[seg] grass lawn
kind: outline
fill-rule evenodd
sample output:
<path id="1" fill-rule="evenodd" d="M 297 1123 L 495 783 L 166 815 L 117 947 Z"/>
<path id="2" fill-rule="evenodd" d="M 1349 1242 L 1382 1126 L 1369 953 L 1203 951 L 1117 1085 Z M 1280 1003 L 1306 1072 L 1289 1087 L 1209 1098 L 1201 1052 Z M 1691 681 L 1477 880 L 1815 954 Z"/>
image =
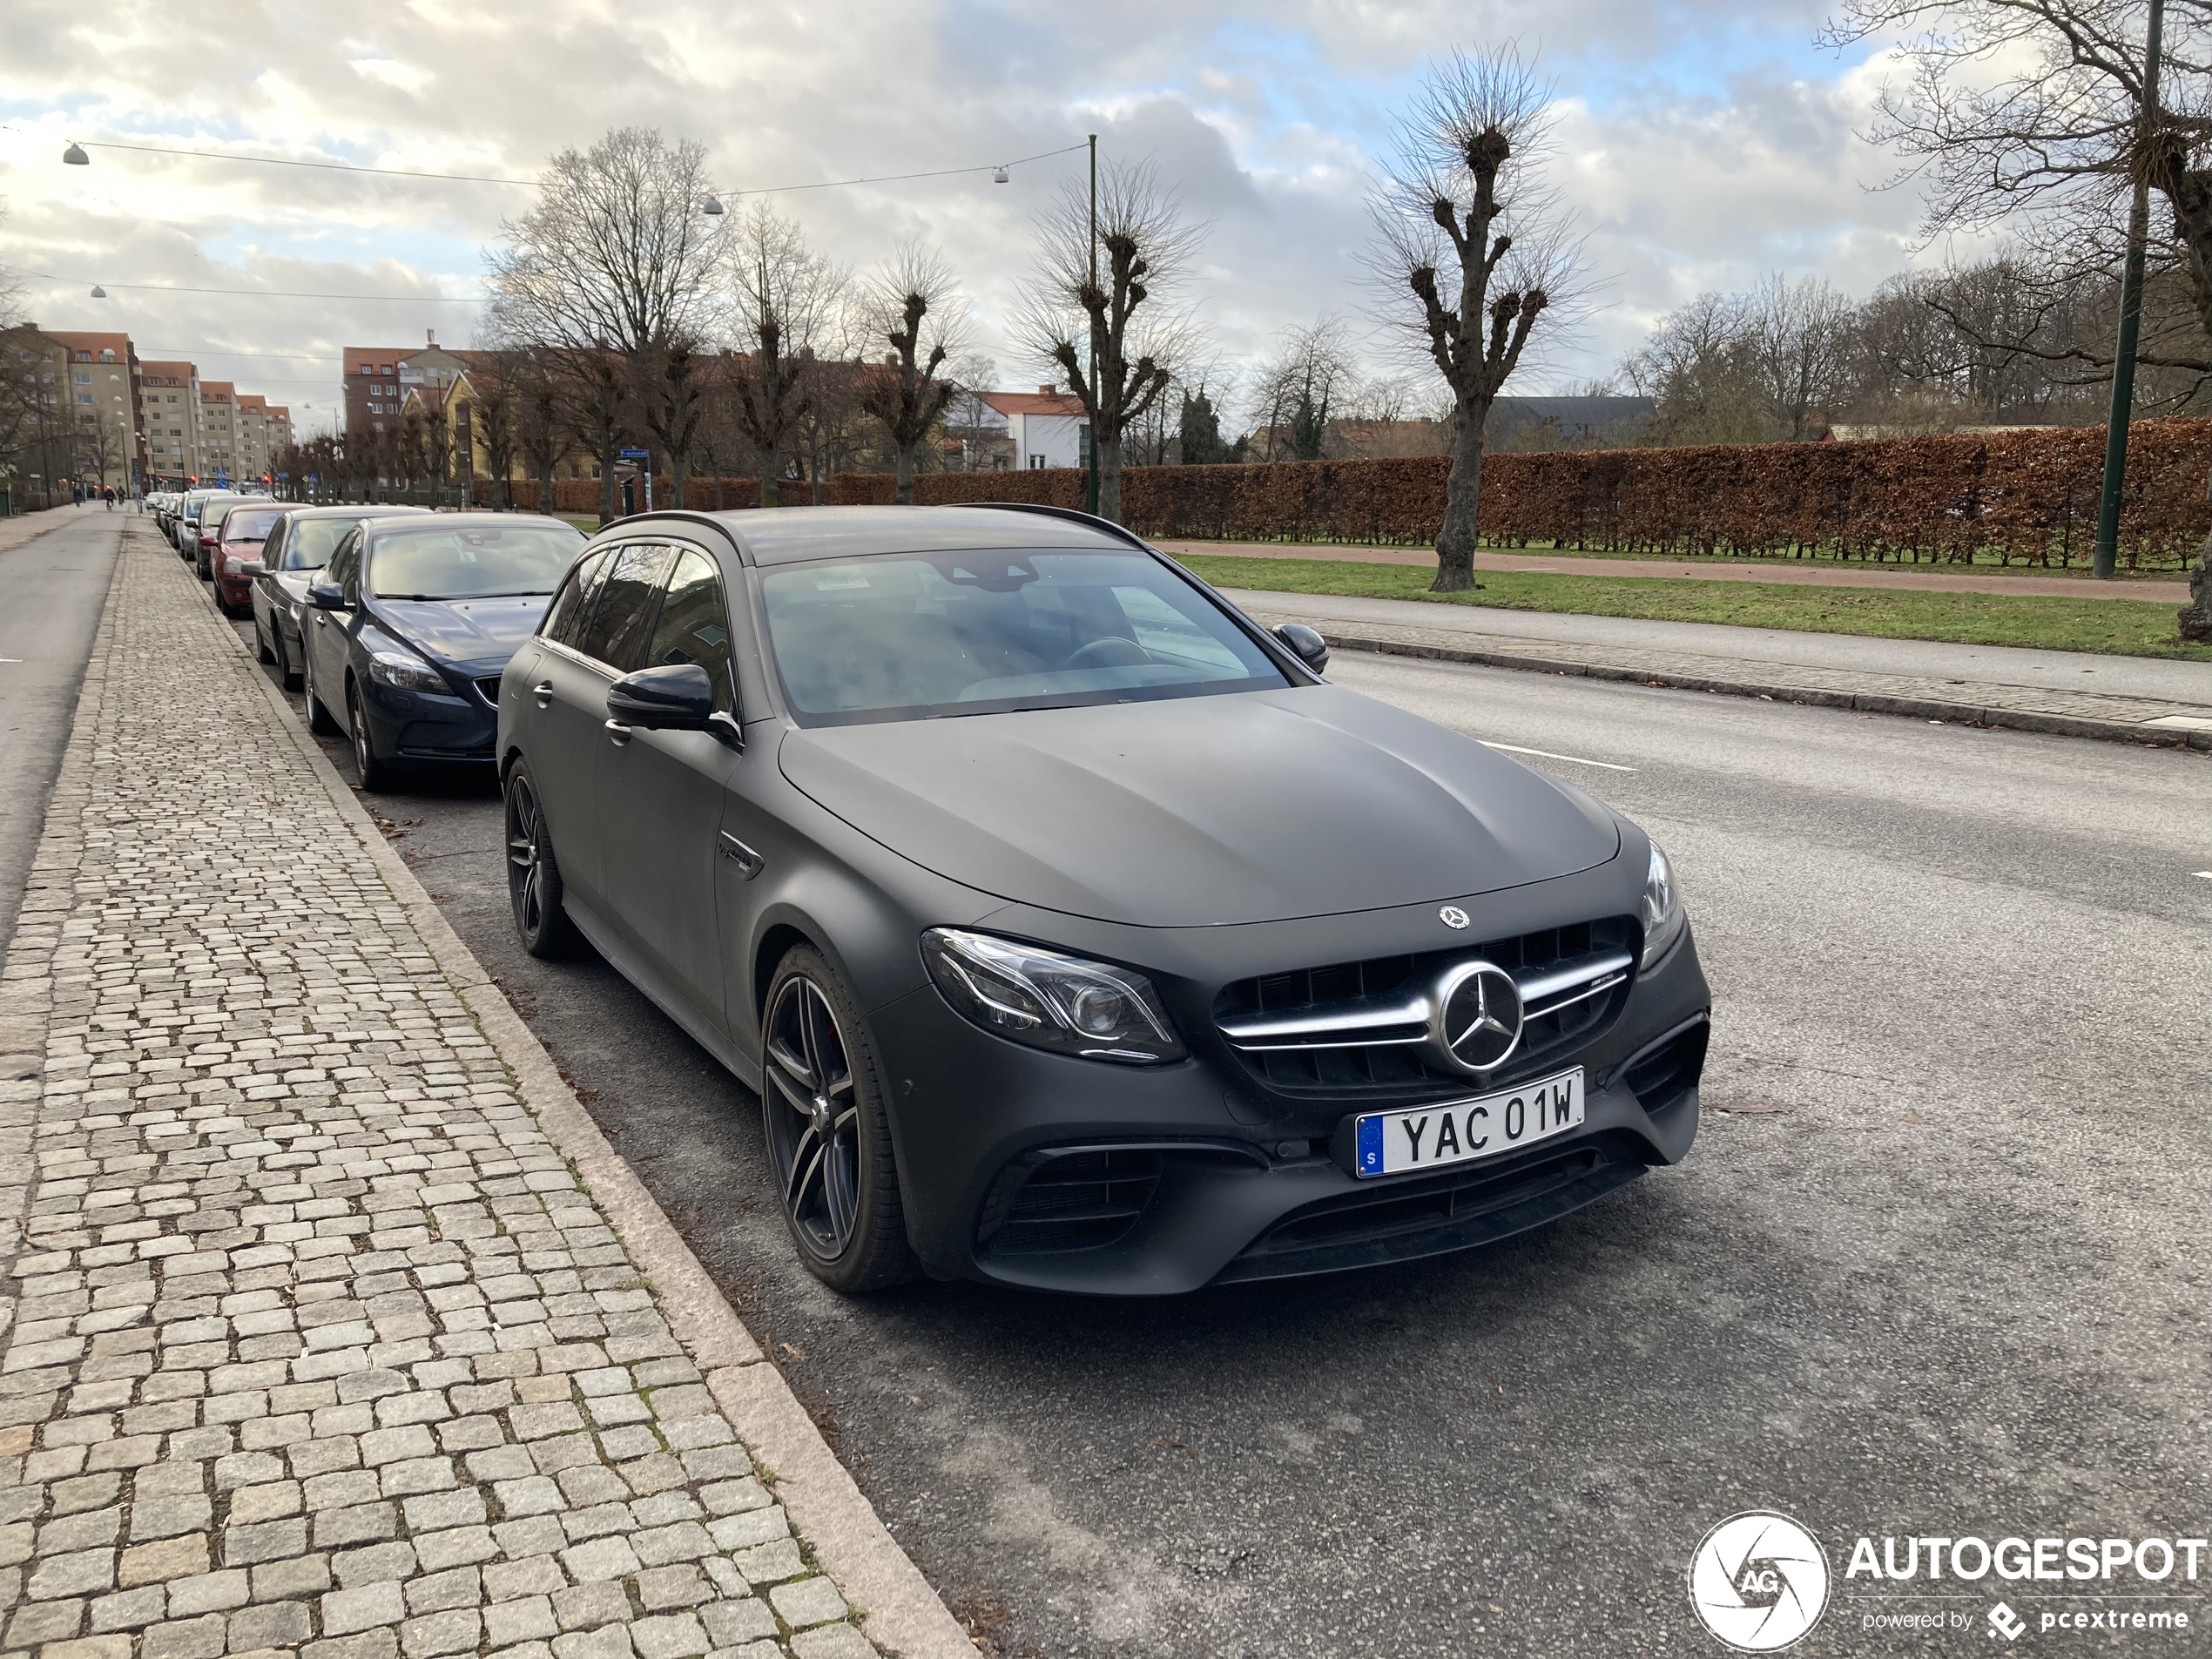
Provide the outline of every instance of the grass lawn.
<path id="1" fill-rule="evenodd" d="M 1426 590 L 1433 572 L 1420 566 L 1195 555 L 1184 561 L 1204 578 L 1222 587 L 1412 600 L 1523 610 L 1722 624 L 1784 630 L 2168 658 L 2212 663 L 2212 647 L 2182 645 L 2174 611 L 2140 601 L 1847 589 L 1683 578 L 1614 577 L 1485 570 L 1477 573 L 1484 587 L 1472 594 L 1437 595 Z"/>

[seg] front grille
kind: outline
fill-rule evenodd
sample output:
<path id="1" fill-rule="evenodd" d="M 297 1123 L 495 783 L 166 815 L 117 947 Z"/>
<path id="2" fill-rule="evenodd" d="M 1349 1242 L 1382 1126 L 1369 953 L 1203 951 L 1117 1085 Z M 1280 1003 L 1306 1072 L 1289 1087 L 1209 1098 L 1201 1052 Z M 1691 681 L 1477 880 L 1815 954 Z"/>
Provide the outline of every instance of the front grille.
<path id="1" fill-rule="evenodd" d="M 477 678 L 475 682 L 475 688 L 489 705 L 496 709 L 500 701 L 502 677 L 492 676 Z"/>
<path id="2" fill-rule="evenodd" d="M 1271 1088 L 1290 1095 L 1413 1097 L 1509 1083 L 1542 1070 L 1596 1036 L 1618 1014 L 1628 995 L 1638 934 L 1632 918 L 1612 917 L 1450 949 L 1305 968 L 1239 981 L 1223 989 L 1213 1008 L 1217 1026 L 1244 1064 Z M 1432 987 L 1454 964 L 1485 960 L 1510 972 L 1521 987 L 1527 1008 L 1521 1042 L 1505 1065 L 1488 1076 L 1474 1076 L 1449 1065 L 1428 1049 L 1426 1028 Z"/>
<path id="3" fill-rule="evenodd" d="M 1078 1151 L 1013 1166 L 1002 1176 L 983 1212 L 977 1241 L 981 1251 L 997 1256 L 1030 1255 L 1100 1248 L 1119 1242 L 1140 1218 L 1159 1181 L 1160 1155 L 1149 1150 L 1107 1149 Z"/>

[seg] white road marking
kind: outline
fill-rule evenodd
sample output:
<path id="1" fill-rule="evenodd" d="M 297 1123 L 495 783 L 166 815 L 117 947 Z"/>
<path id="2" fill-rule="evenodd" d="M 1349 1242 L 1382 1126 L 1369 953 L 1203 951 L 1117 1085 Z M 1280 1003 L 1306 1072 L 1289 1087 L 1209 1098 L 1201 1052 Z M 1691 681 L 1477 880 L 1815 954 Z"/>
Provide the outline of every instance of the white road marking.
<path id="1" fill-rule="evenodd" d="M 1637 768 L 1488 740 L 1477 739 L 1486 745 L 1496 750 L 1625 772 L 1636 772 Z"/>
<path id="2" fill-rule="evenodd" d="M 2200 871 L 2194 873 L 2198 878 L 2206 880 L 2212 880 L 2212 871 Z"/>

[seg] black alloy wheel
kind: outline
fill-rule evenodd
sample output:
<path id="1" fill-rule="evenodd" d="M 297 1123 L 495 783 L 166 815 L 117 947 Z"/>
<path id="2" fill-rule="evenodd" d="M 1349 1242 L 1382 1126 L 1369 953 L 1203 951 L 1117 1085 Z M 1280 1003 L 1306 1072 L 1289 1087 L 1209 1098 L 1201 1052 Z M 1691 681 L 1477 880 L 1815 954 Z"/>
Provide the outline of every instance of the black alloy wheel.
<path id="1" fill-rule="evenodd" d="M 381 793 L 391 788 L 394 781 L 394 768 L 375 753 L 372 735 L 357 689 L 349 683 L 347 692 L 348 725 L 359 781 L 362 789 Z"/>
<path id="2" fill-rule="evenodd" d="M 528 954 L 550 961 L 569 954 L 574 942 L 574 927 L 563 907 L 563 882 L 543 811 L 525 764 L 518 764 L 507 779 L 505 808 L 508 876 L 513 916 L 519 937 Z"/>
<path id="3" fill-rule="evenodd" d="M 906 1235 L 896 1172 L 873 1062 L 854 1001 L 829 962 L 809 946 L 796 946 L 786 955 L 771 988 L 765 1032 L 763 1103 L 771 1163 L 778 1177 L 786 1224 L 804 1264 L 822 1281 L 842 1292 L 881 1289 L 912 1277 L 916 1268 Z"/>

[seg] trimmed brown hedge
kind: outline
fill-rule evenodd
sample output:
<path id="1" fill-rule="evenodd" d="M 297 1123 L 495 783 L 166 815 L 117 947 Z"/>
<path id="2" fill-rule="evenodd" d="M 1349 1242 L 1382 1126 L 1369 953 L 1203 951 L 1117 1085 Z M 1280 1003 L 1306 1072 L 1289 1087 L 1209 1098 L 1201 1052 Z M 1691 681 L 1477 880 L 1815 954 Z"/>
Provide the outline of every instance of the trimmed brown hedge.
<path id="1" fill-rule="evenodd" d="M 1680 556 L 1832 556 L 1893 563 L 1965 562 L 1979 556 L 2038 565 L 2085 564 L 2090 557 L 2105 440 L 2098 428 L 1815 443 L 1494 455 L 1484 461 L 1480 529 L 1492 546 L 1530 545 Z M 1431 545 L 1440 528 L 1448 461 L 1441 456 L 1232 466 L 1136 468 L 1123 473 L 1124 516 L 1134 529 L 1157 538 Z M 2141 421 L 2133 428 L 2119 552 L 2130 569 L 2186 564 L 2211 527 L 2212 418 Z M 916 480 L 916 500 L 927 505 L 1000 499 L 1082 508 L 1085 480 L 1078 469 L 925 474 Z M 890 475 L 840 474 L 825 482 L 826 504 L 888 504 L 894 497 Z M 561 511 L 591 513 L 599 505 L 597 481 L 563 480 L 555 486 Z M 757 480 L 724 479 L 725 507 L 756 505 Z M 713 480 L 687 480 L 688 503 L 712 507 Z M 669 480 L 655 479 L 656 502 L 669 502 Z M 516 486 L 517 502 L 532 505 L 535 491 Z M 784 492 L 805 503 L 806 485 Z"/>

